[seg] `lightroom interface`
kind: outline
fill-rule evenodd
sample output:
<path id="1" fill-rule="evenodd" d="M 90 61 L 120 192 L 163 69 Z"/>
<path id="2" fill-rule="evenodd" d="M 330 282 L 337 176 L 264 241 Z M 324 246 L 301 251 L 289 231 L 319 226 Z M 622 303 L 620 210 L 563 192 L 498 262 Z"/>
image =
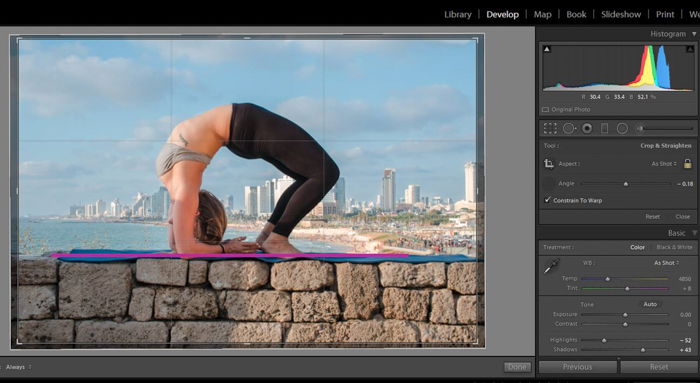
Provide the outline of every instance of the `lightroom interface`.
<path id="1" fill-rule="evenodd" d="M 1 240 L 9 255 L 0 270 L 6 276 L 0 345 L 0 375 L 4 378 L 243 378 L 441 378 L 522 380 L 597 379 L 612 381 L 697 381 L 698 371 L 698 54 L 700 9 L 688 8 L 474 8 L 435 5 L 389 14 L 350 10 L 342 16 L 241 12 L 229 21 L 197 22 L 79 22 L 1 22 L 1 101 L 6 141 L 6 236 Z"/>

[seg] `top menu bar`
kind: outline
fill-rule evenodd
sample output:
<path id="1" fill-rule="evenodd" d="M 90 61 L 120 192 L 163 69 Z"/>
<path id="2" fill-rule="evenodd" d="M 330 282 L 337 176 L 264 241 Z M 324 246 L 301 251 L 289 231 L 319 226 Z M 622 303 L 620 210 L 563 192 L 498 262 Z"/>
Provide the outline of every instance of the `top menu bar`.
<path id="1" fill-rule="evenodd" d="M 285 5 L 270 5 L 264 2 L 239 2 L 228 12 L 213 12 L 209 7 L 170 7 L 154 16 L 142 9 L 135 10 L 129 7 L 110 7 L 107 11 L 93 12 L 73 12 L 65 6 L 42 5 L 43 12 L 3 12 L 0 16 L 0 25 L 190 25 L 252 26 L 259 25 L 327 25 L 364 26 L 368 25 L 397 26 L 447 26 L 470 25 L 539 25 L 556 24 L 561 25 L 604 24 L 645 24 L 649 25 L 700 24 L 700 7 L 656 8 L 508 8 L 469 7 L 432 1 L 410 5 L 383 4 L 377 1 L 370 6 L 361 4 L 319 3 L 313 6 Z M 53 13 L 50 7 L 59 7 Z"/>

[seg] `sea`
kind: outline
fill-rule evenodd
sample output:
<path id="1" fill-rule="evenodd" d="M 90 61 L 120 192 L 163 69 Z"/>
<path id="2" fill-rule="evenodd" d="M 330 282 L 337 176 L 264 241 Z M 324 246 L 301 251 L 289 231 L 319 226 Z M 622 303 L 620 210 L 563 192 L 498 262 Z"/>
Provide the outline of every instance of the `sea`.
<path id="1" fill-rule="evenodd" d="M 76 248 L 89 249 L 151 250 L 169 250 L 167 226 L 144 223 L 114 222 L 94 222 L 48 219 L 21 218 L 18 223 L 18 242 L 20 255 L 37 255 L 49 252 L 67 252 Z M 303 252 L 334 252 L 339 253 L 352 251 L 350 247 L 332 243 L 299 239 L 295 239 L 290 242 Z M 242 231 L 229 227 L 224 234 L 224 239 L 245 236 L 247 241 L 254 241 L 259 232 Z"/>

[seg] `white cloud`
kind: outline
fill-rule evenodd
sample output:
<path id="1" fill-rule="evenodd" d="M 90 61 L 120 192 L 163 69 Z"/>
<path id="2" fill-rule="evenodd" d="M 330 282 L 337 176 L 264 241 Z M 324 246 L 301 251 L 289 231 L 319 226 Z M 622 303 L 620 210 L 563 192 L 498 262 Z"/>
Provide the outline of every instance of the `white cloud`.
<path id="1" fill-rule="evenodd" d="M 296 75 L 301 78 L 308 78 L 312 76 L 318 72 L 318 70 L 317 66 L 313 64 L 308 64 L 310 65 L 304 65 L 299 68 L 296 72 Z"/>
<path id="2" fill-rule="evenodd" d="M 295 122 L 318 139 L 322 136 L 329 140 L 340 136 L 344 139 L 368 139 L 370 134 L 377 139 L 377 133 L 391 131 L 399 131 L 403 133 L 390 139 L 418 138 L 414 134 L 430 134 L 430 138 L 445 136 L 450 138 L 465 137 L 465 128 L 473 117 L 470 99 L 457 89 L 447 85 L 438 84 L 412 89 L 393 95 L 377 106 L 362 100 L 339 100 L 331 98 L 322 99 L 304 96 L 289 99 L 281 103 L 275 108 L 275 112 Z M 385 139 L 391 138 L 385 135 Z"/>
<path id="3" fill-rule="evenodd" d="M 20 98 L 31 102 L 32 110 L 41 115 L 53 115 L 86 107 L 98 105 L 103 108 L 107 105 L 121 107 L 152 102 L 169 94 L 171 77 L 168 71 L 159 70 L 145 66 L 129 58 L 117 57 L 104 58 L 89 54 L 86 49 L 78 44 L 58 47 L 54 49 L 42 48 L 34 41 L 20 56 Z M 182 77 L 185 83 L 194 83 L 194 77 L 191 73 L 184 71 L 172 71 L 175 76 Z"/>
<path id="4" fill-rule="evenodd" d="M 391 97 L 386 100 L 384 107 L 389 116 L 399 122 L 424 123 L 428 121 L 444 121 L 453 119 L 463 115 L 467 112 L 471 110 L 468 97 L 455 88 L 448 85 L 441 84 L 437 84 L 418 88 L 415 88 L 403 93 Z"/>
<path id="5" fill-rule="evenodd" d="M 330 98 L 322 99 L 303 96 L 287 100 L 278 105 L 275 112 L 293 121 L 319 139 L 323 134 L 324 126 L 326 132 L 340 131 L 349 129 L 356 130 L 372 129 L 381 126 L 381 111 L 364 101 L 360 100 L 353 100 L 343 101 Z"/>
<path id="6" fill-rule="evenodd" d="M 20 177 L 39 178 L 52 178 L 50 179 L 61 178 L 68 179 L 79 175 L 92 174 L 90 170 L 80 166 L 71 164 L 59 163 L 52 161 L 24 161 L 19 164 L 19 173 Z"/>
<path id="7" fill-rule="evenodd" d="M 246 40 L 219 40 L 204 39 L 200 40 L 137 40 L 134 44 L 156 51 L 162 58 L 170 60 L 172 52 L 172 59 L 185 59 L 194 63 L 211 65 L 234 61 L 258 62 L 262 59 L 286 50 L 288 45 L 286 41 L 274 40 L 257 41 L 253 43 Z"/>
<path id="8" fill-rule="evenodd" d="M 234 61 L 255 63 L 257 65 L 266 65 L 278 62 L 287 62 L 294 57 L 294 53 L 306 53 L 320 56 L 325 52 L 327 57 L 333 59 L 346 59 L 351 56 L 373 52 L 385 54 L 402 50 L 413 42 L 409 40 L 402 41 L 396 40 L 326 40 L 300 39 L 272 40 L 233 40 L 197 39 L 195 40 L 138 40 L 134 43 L 156 52 L 164 59 L 171 59 L 171 52 L 174 59 L 185 59 L 198 64 L 218 64 Z"/>
<path id="9" fill-rule="evenodd" d="M 180 122 L 168 115 L 166 115 L 151 121 L 143 121 L 132 131 L 132 135 L 129 139 L 118 142 L 118 147 L 122 149 L 141 149 L 149 146 L 155 143 L 164 143 L 170 135 L 172 128 Z"/>

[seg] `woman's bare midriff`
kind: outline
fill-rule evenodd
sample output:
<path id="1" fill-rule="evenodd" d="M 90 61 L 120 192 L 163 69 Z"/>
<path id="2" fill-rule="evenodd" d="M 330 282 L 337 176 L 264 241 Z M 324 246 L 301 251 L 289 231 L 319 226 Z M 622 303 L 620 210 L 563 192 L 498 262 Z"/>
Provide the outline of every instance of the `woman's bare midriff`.
<path id="1" fill-rule="evenodd" d="M 185 147 L 191 150 L 213 157 L 222 146 L 228 142 L 229 136 L 230 122 L 232 115 L 232 104 L 218 106 L 190 118 L 181 122 L 174 127 L 166 142 Z M 170 188 L 172 169 L 159 178 L 169 190 Z M 178 166 L 177 162 L 173 167 Z"/>

